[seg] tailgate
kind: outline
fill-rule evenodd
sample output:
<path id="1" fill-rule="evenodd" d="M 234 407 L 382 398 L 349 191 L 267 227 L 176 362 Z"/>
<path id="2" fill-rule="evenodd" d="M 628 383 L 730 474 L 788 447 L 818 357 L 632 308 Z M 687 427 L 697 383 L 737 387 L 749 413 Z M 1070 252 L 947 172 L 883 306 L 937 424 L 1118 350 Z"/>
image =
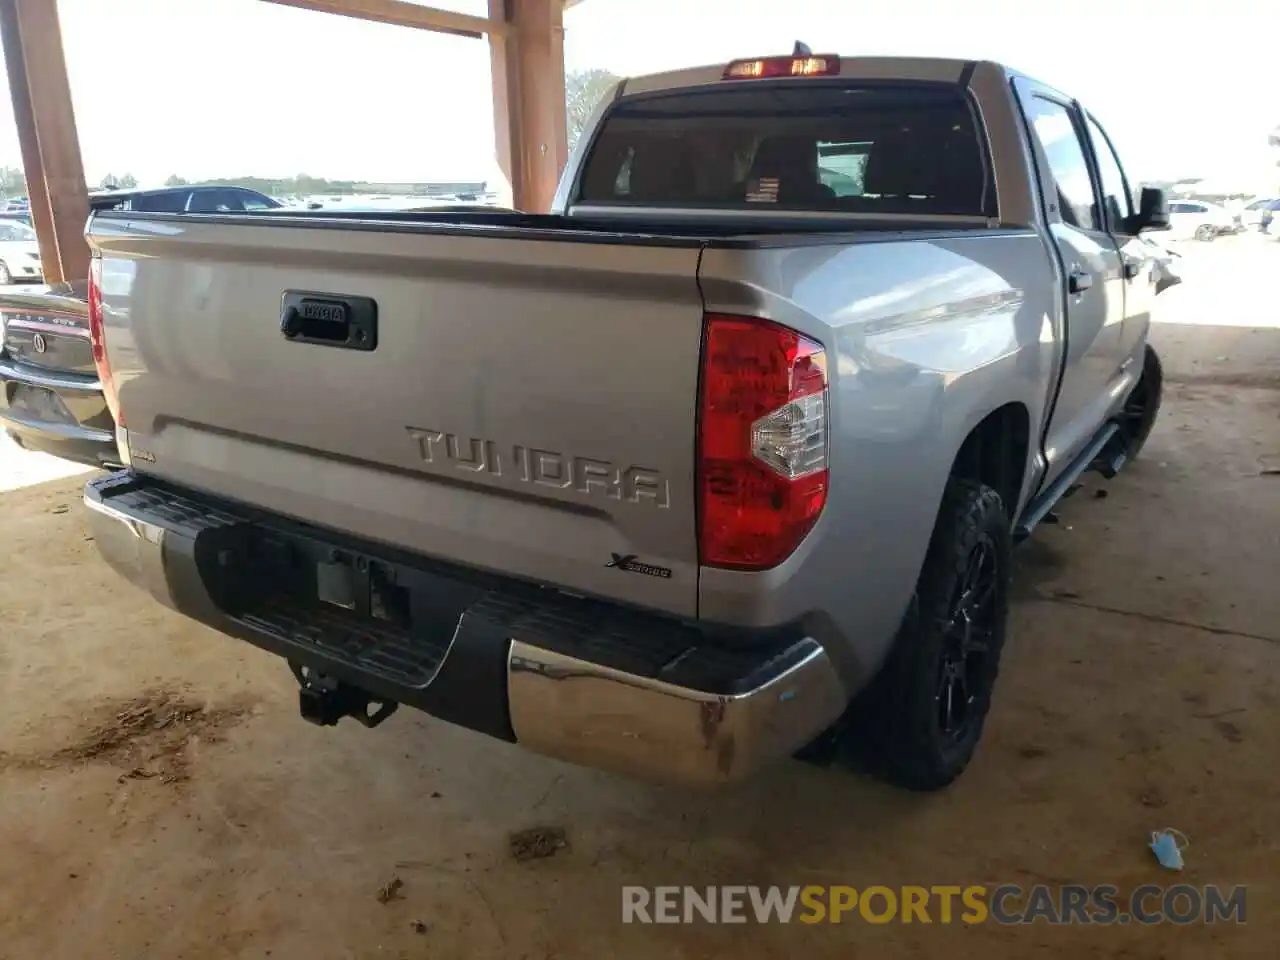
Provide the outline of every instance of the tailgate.
<path id="1" fill-rule="evenodd" d="M 408 225 L 251 223 L 246 219 L 125 219 L 113 216 L 91 223 L 91 243 L 103 258 L 104 315 L 109 353 L 136 469 L 190 487 L 437 558 L 682 615 L 696 613 L 697 565 L 694 500 L 695 429 L 702 304 L 697 282 L 698 248 L 597 236 L 577 240 L 489 231 L 445 235 Z M 335 329 L 332 304 L 346 304 L 355 323 L 367 318 L 368 303 L 373 301 L 377 323 L 357 349 L 306 340 Z M 282 333 L 282 306 L 296 305 L 294 340 Z"/>

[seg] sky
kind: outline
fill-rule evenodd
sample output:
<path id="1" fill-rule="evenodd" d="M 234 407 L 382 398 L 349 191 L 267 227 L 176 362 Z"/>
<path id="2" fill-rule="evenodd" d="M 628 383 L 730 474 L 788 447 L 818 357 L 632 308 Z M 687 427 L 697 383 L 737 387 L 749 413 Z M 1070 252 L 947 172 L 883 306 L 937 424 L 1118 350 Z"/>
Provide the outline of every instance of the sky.
<path id="1" fill-rule="evenodd" d="M 496 179 L 487 43 L 303 11 L 254 0 L 58 0 L 66 57 L 87 177 L 92 183 L 130 172 L 146 186 L 175 173 L 189 179 L 246 175 L 399 181 Z M 1146 179 L 1206 176 L 1256 180 L 1276 174 L 1265 136 L 1280 120 L 1280 0 L 816 0 L 583 0 L 565 14 L 567 70 L 599 68 L 630 75 L 786 51 L 799 39 L 819 53 L 987 58 L 1007 63 L 1081 99 L 1107 127 L 1132 177 Z M 21 166 L 8 97 L 0 98 L 0 165 Z M 436 6 L 483 15 L 487 0 L 433 0 Z"/>

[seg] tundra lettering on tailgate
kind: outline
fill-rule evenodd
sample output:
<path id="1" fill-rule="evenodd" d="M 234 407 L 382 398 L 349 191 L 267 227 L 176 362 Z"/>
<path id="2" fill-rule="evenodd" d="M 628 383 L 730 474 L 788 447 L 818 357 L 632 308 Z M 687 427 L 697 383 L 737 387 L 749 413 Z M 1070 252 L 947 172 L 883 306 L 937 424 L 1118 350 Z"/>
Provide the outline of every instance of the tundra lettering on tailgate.
<path id="1" fill-rule="evenodd" d="M 417 443 L 420 457 L 425 463 L 525 482 L 636 503 L 647 503 L 664 508 L 670 506 L 669 484 L 659 471 L 635 465 L 619 466 L 604 460 L 571 455 L 518 444 L 507 447 L 487 439 L 461 436 L 436 430 L 411 426 L 406 428 L 411 438 Z"/>

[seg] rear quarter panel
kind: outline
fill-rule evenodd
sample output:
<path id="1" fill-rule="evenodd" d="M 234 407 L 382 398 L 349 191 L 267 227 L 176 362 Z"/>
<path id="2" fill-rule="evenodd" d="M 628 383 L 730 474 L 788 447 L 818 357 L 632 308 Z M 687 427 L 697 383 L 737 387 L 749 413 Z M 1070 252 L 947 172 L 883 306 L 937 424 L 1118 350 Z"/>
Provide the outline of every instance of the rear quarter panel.
<path id="1" fill-rule="evenodd" d="M 968 433 L 992 411 L 1008 402 L 1024 405 L 1030 418 L 1033 451 L 1020 500 L 1026 500 L 1038 477 L 1038 434 L 1059 361 L 1060 311 L 1051 263 L 1042 237 L 1032 230 L 940 234 L 928 239 L 877 238 L 785 248 L 706 250 L 700 276 L 708 311 L 763 316 L 806 333 L 826 345 L 830 381 L 830 493 L 822 518 L 797 552 L 779 568 L 759 573 L 703 569 L 698 610 L 706 620 L 761 627 L 802 617 L 835 658 L 851 688 L 863 685 L 882 661 L 914 590 L 952 463 Z"/>

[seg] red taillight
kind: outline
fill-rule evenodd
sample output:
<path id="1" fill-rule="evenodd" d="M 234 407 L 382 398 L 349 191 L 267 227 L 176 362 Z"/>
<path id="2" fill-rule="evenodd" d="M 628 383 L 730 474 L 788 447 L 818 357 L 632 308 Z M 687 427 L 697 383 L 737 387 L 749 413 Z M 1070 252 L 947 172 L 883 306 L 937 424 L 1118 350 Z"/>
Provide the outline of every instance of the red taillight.
<path id="1" fill-rule="evenodd" d="M 729 64 L 722 78 L 730 80 L 763 79 L 793 77 L 833 76 L 840 73 L 840 57 L 833 55 L 802 55 L 794 56 L 773 57 L 734 61 Z"/>
<path id="2" fill-rule="evenodd" d="M 760 571 L 777 565 L 792 554 L 820 516 L 827 496 L 827 373 L 825 352 L 820 344 L 792 330 L 762 319 L 708 314 L 703 348 L 698 446 L 699 528 L 700 563 L 711 566 Z"/>
<path id="3" fill-rule="evenodd" d="M 117 425 L 124 426 L 124 421 L 114 383 L 106 346 L 103 316 L 102 285 L 102 260 L 96 257 L 90 260 L 88 303 L 91 347 L 97 373 L 107 405 Z"/>

